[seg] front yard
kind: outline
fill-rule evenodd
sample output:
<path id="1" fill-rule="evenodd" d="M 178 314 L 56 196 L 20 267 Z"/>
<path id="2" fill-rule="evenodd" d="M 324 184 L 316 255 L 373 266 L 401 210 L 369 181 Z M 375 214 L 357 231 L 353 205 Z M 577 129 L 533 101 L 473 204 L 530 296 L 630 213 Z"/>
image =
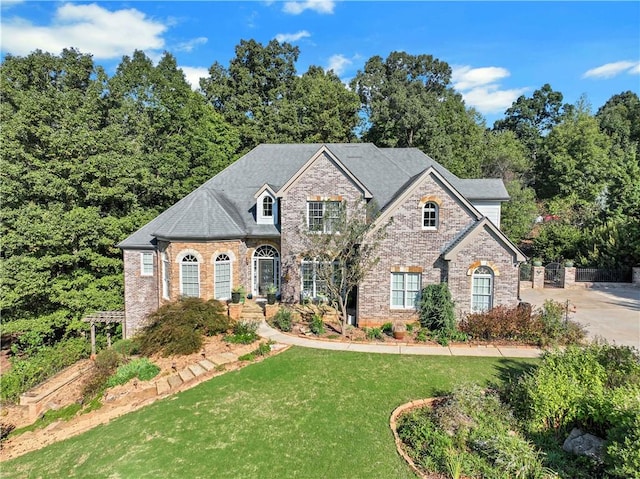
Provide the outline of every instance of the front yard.
<path id="1" fill-rule="evenodd" d="M 326 351 L 298 348 L 293 349 L 246 368 L 220 376 L 79 436 L 1 464 L 2 478 L 46 477 L 201 478 L 412 478 L 413 474 L 397 453 L 389 426 L 389 416 L 395 407 L 410 400 L 438 395 L 451 390 L 454 385 L 467 382 L 484 385 L 536 361 L 486 358 L 398 356 Z"/>

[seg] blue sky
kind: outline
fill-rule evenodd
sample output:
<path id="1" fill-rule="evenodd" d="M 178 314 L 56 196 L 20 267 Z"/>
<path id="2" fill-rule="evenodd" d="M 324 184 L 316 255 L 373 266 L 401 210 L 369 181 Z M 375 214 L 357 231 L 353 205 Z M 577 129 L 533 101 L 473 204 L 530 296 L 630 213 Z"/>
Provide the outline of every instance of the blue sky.
<path id="1" fill-rule="evenodd" d="M 215 60 L 226 66 L 234 54 L 234 49 L 241 39 L 254 39 L 264 44 L 274 38 L 291 42 L 301 49 L 297 70 L 302 75 L 311 64 L 333 69 L 347 83 L 372 55 L 384 57 L 394 50 L 417 54 L 430 54 L 449 63 L 453 69 L 453 83 L 468 105 L 480 110 L 490 126 L 520 94 L 530 95 L 545 83 L 562 92 L 566 102 L 575 103 L 584 93 L 595 110 L 614 94 L 629 90 L 640 92 L 640 2 L 380 2 L 315 0 L 293 1 L 228 1 L 224 2 L 128 1 L 69 2 L 47 1 L 1 0 L 1 52 L 23 56 L 38 48 L 58 54 L 65 47 L 74 46 L 83 52 L 93 54 L 95 61 L 112 74 L 123 56 L 139 48 L 156 60 L 166 50 L 173 54 L 193 85 Z"/>

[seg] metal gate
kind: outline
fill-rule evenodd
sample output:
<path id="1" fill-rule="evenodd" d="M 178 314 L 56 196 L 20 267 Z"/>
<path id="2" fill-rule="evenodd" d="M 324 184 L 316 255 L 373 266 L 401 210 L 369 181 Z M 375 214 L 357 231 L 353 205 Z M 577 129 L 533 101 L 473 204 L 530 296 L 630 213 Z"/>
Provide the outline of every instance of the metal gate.
<path id="1" fill-rule="evenodd" d="M 558 263 L 550 263 L 545 266 L 544 287 L 553 288 L 564 288 L 564 268 L 562 264 Z"/>

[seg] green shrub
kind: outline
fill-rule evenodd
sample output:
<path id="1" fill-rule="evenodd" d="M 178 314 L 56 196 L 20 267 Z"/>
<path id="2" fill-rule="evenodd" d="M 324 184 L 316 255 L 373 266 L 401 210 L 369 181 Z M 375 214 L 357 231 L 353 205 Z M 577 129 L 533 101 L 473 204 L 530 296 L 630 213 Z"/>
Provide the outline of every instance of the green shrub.
<path id="1" fill-rule="evenodd" d="M 126 357 L 140 353 L 140 345 L 137 339 L 121 339 L 113 343 L 112 348 L 114 350 Z"/>
<path id="2" fill-rule="evenodd" d="M 11 359 L 12 366 L 10 370 L 1 374 L 0 378 L 0 400 L 14 402 L 19 399 L 19 395 L 81 359 L 88 357 L 90 350 L 87 340 L 83 338 L 72 338 L 58 342 L 55 346 L 41 348 L 34 355 L 23 359 L 15 357 Z"/>
<path id="3" fill-rule="evenodd" d="M 139 358 L 119 366 L 114 374 L 110 376 L 106 383 L 107 387 L 112 387 L 125 384 L 133 378 L 137 378 L 142 381 L 146 381 L 151 379 L 157 375 L 160 371 L 159 367 L 151 362 L 148 358 Z"/>
<path id="4" fill-rule="evenodd" d="M 209 336 L 226 332 L 230 326 L 230 321 L 225 308 L 218 300 L 205 301 L 199 298 L 185 298 L 179 301 L 165 305 L 149 317 L 149 323 L 142 331 L 137 339 L 140 345 L 140 352 L 147 356 L 160 352 L 163 356 L 191 354 L 201 349 L 203 342 L 203 335 Z"/>
<path id="5" fill-rule="evenodd" d="M 225 341 L 236 344 L 250 344 L 259 339 L 257 332 L 259 325 L 257 321 L 240 320 L 235 323 L 233 327 L 233 334 L 225 336 Z"/>
<path id="6" fill-rule="evenodd" d="M 636 384 L 630 386 L 620 387 L 612 394 L 607 397 L 609 417 L 612 427 L 608 430 L 605 462 L 607 466 L 607 470 L 613 477 L 626 478 L 640 478 L 640 385 Z"/>
<path id="7" fill-rule="evenodd" d="M 454 306 L 447 283 L 427 285 L 422 291 L 419 315 L 421 326 L 435 333 L 440 333 L 447 335 L 456 331 L 456 322 Z"/>
<path id="8" fill-rule="evenodd" d="M 119 366 L 124 363 L 124 357 L 119 353 L 112 349 L 104 349 L 97 354 L 94 361 L 94 368 L 84 382 L 82 390 L 83 402 L 86 402 L 101 394 L 106 388 L 110 378 L 116 371 Z"/>
<path id="9" fill-rule="evenodd" d="M 271 342 L 264 343 L 260 343 L 258 347 L 251 352 L 244 355 L 237 357 L 241 361 L 252 361 L 258 356 L 265 356 L 271 352 Z"/>
<path id="10" fill-rule="evenodd" d="M 387 322 L 382 325 L 381 328 L 380 328 L 383 333 L 388 335 L 392 335 L 393 331 L 393 325 L 391 322 Z"/>
<path id="11" fill-rule="evenodd" d="M 324 323 L 322 318 L 319 314 L 314 314 L 311 319 L 309 326 L 310 331 L 314 334 L 317 335 L 323 334 L 325 331 Z"/>
<path id="12" fill-rule="evenodd" d="M 381 328 L 375 327 L 371 328 L 364 328 L 365 335 L 368 340 L 384 340 L 383 334 Z"/>
<path id="13" fill-rule="evenodd" d="M 274 325 L 279 329 L 284 332 L 290 332 L 292 329 L 293 323 L 291 310 L 287 308 L 281 308 L 274 316 L 272 321 Z"/>

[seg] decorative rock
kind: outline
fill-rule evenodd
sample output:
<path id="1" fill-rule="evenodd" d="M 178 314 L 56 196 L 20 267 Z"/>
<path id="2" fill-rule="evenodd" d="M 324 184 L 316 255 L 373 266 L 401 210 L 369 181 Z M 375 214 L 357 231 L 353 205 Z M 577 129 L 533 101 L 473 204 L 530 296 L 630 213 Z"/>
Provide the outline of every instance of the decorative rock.
<path id="1" fill-rule="evenodd" d="M 599 462 L 603 462 L 603 450 L 604 440 L 593 435 L 585 432 L 578 428 L 574 428 L 563 444 L 563 450 L 570 453 L 587 456 Z"/>

